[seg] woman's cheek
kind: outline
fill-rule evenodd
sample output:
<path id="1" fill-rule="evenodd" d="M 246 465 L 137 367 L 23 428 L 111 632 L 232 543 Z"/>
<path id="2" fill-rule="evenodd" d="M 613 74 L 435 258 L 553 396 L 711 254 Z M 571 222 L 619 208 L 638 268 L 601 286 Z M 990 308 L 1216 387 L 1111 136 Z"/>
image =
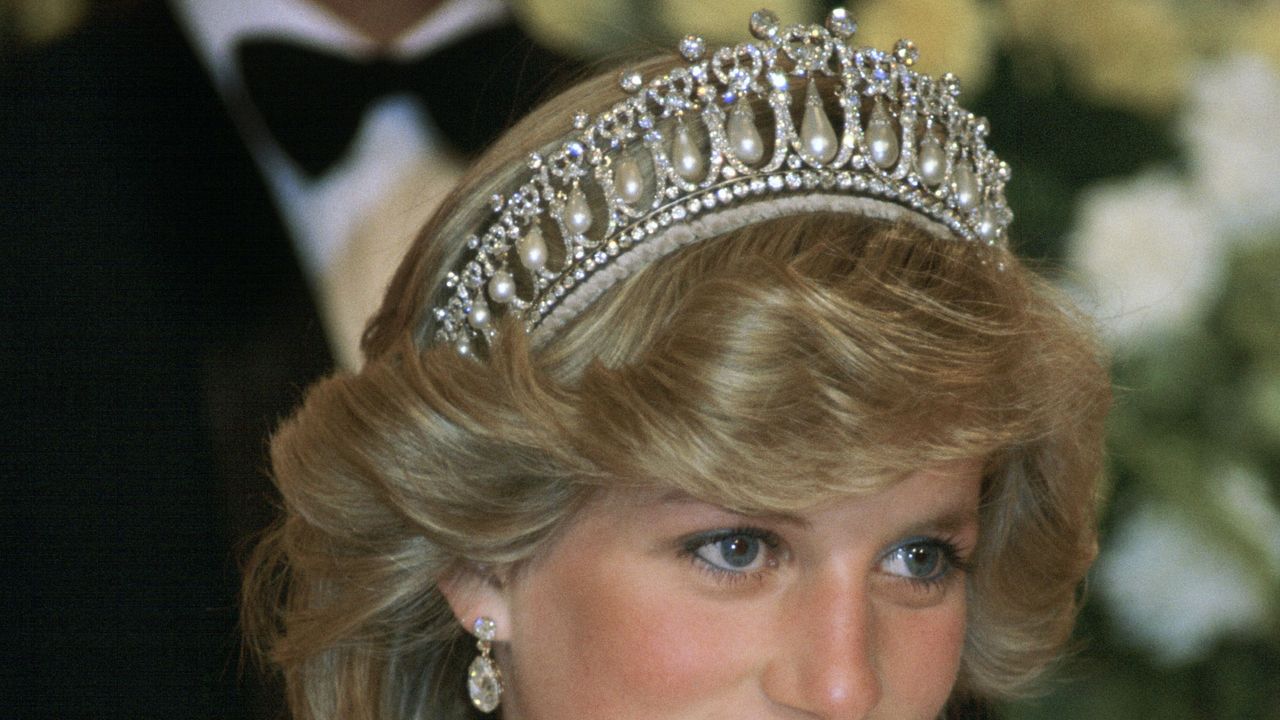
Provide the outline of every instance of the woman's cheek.
<path id="1" fill-rule="evenodd" d="M 557 590 L 552 579 L 528 600 L 547 610 L 539 636 L 526 639 L 539 657 L 517 658 L 522 663 L 532 661 L 534 666 L 521 670 L 530 692 L 560 705 L 566 716 L 602 716 L 626 718 L 702 704 L 737 683 L 749 658 L 742 645 L 751 636 L 749 624 L 735 615 L 736 607 L 695 591 L 688 585 L 692 571 L 680 566 L 675 572 L 635 573 L 602 571 L 584 575 L 578 572 Z"/>
<path id="2" fill-rule="evenodd" d="M 881 616 L 879 666 L 887 696 L 897 698 L 905 708 L 940 708 L 949 698 L 959 671 L 966 630 L 966 605 L 961 587 L 956 598 L 950 598 L 940 606 L 926 610 L 897 608 Z"/>

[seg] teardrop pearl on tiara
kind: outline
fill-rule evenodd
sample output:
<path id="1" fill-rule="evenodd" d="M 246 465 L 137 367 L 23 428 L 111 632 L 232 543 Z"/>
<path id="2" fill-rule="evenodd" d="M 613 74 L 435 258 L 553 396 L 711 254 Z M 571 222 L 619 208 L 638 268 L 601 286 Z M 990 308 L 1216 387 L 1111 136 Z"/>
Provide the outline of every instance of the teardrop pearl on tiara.
<path id="1" fill-rule="evenodd" d="M 547 247 L 541 231 L 536 222 L 518 243 L 518 254 L 521 265 L 530 271 L 536 272 L 545 267 L 547 260 Z"/>
<path id="2" fill-rule="evenodd" d="M 495 273 L 488 283 L 488 289 L 490 297 L 496 302 L 500 304 L 504 304 L 508 303 L 515 297 L 516 289 L 514 278 L 506 268 L 502 268 Z"/>
<path id="3" fill-rule="evenodd" d="M 644 177 L 638 162 L 630 153 L 623 155 L 615 165 L 614 176 L 614 186 L 617 193 L 624 203 L 631 205 L 636 205 L 643 199 L 644 189 Z"/>
<path id="4" fill-rule="evenodd" d="M 482 329 L 489 324 L 491 316 L 490 309 L 482 297 L 476 297 L 472 304 L 472 308 L 468 314 L 468 321 L 475 329 Z"/>
<path id="5" fill-rule="evenodd" d="M 569 232 L 574 235 L 583 235 L 591 228 L 593 218 L 585 196 L 579 187 L 575 186 L 570 193 L 565 206 L 563 221 Z"/>
<path id="6" fill-rule="evenodd" d="M 836 155 L 838 140 L 834 129 L 822 105 L 822 101 L 815 84 L 811 81 L 808 86 L 805 104 L 805 110 L 801 125 L 800 138 L 805 151 L 811 158 L 822 163 L 830 162 Z"/>
<path id="7" fill-rule="evenodd" d="M 925 184 L 931 188 L 936 188 L 945 179 L 946 159 L 945 153 L 939 140 L 934 133 L 927 131 L 920 143 L 917 158 L 918 173 Z"/>
<path id="8" fill-rule="evenodd" d="M 877 99 L 867 126 L 866 137 L 870 159 L 879 167 L 886 170 L 892 168 L 897 161 L 900 149 L 898 139 L 891 120 L 882 102 Z"/>
<path id="9" fill-rule="evenodd" d="M 977 207 L 979 200 L 979 186 L 975 174 L 968 161 L 961 160 L 954 175 L 956 204 L 960 209 L 968 211 Z"/>
<path id="10" fill-rule="evenodd" d="M 756 126 L 754 112 L 748 102 L 744 100 L 735 104 L 726 123 L 726 132 L 730 147 L 735 156 L 744 163 L 748 165 L 754 165 L 762 159 L 764 154 L 764 147 L 762 138 Z"/>
<path id="11" fill-rule="evenodd" d="M 687 182 L 695 183 L 701 181 L 705 174 L 705 161 L 685 122 L 681 121 L 677 123 L 674 135 L 671 151 L 671 159 L 677 174 Z"/>
<path id="12" fill-rule="evenodd" d="M 989 207 L 985 207 L 979 214 L 976 229 L 978 236 L 984 241 L 990 243 L 995 241 L 998 231 L 998 226 L 996 217 L 994 211 Z"/>

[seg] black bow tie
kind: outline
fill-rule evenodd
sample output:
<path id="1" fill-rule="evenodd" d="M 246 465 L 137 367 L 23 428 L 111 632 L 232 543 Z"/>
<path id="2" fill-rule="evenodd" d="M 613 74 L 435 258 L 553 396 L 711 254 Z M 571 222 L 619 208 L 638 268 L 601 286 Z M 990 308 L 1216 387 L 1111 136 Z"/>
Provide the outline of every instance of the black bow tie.
<path id="1" fill-rule="evenodd" d="M 453 148 L 465 154 L 477 153 L 513 120 L 529 109 L 556 67 L 563 69 L 566 61 L 531 43 L 516 27 L 505 26 L 478 33 L 419 60 L 406 61 L 387 58 L 353 60 L 287 41 L 271 38 L 251 38 L 238 45 L 237 52 L 247 93 L 276 141 L 309 176 L 319 176 L 344 156 L 370 103 L 386 95 L 408 93 L 422 100 L 431 119 Z"/>

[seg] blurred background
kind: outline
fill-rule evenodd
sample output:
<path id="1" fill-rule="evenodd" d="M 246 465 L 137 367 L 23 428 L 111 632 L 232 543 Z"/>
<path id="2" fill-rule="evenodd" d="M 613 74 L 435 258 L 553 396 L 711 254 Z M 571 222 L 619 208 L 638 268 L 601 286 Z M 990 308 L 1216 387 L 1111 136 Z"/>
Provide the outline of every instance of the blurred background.
<path id="1" fill-rule="evenodd" d="M 1118 402 L 1111 422 L 1110 464 L 1101 554 L 1088 590 L 1076 651 L 1042 697 L 998 708 L 1008 720 L 1063 718 L 1280 719 L 1280 0 L 873 0 L 844 4 L 859 21 L 861 41 L 886 48 L 902 34 L 918 43 L 924 72 L 954 71 L 964 82 L 964 103 L 993 121 L 993 145 L 1014 170 L 1009 197 L 1018 214 L 1014 233 L 1023 252 L 1064 284 L 1097 319 L 1113 353 Z M 701 32 L 714 42 L 744 39 L 746 16 L 761 0 L 517 0 L 514 10 L 532 35 L 564 53 L 589 60 L 625 46 L 669 45 L 678 32 Z M 109 3 L 86 0 L 0 0 L 0 57 L 58 39 Z M 814 0 L 775 0 L 768 5 L 787 22 L 819 19 L 832 4 Z"/>

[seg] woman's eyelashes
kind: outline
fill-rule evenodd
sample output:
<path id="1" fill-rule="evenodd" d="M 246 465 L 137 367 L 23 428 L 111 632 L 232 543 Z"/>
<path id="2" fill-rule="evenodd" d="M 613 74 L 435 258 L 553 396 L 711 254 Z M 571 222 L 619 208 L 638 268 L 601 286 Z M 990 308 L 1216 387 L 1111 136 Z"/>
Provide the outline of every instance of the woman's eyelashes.
<path id="1" fill-rule="evenodd" d="M 680 555 L 718 582 L 733 583 L 749 579 L 762 580 L 775 570 L 789 557 L 784 540 L 775 532 L 755 527 L 720 528 L 695 534 L 680 540 Z M 930 595 L 946 586 L 947 581 L 969 570 L 965 555 L 954 541 L 940 537 L 916 537 L 899 542 L 880 556 L 876 569 L 890 580 Z"/>
<path id="2" fill-rule="evenodd" d="M 781 540 L 775 533 L 758 528 L 745 527 L 721 529 L 697 534 L 682 541 L 682 554 L 691 559 L 695 564 L 718 579 L 731 581 L 753 576 L 777 567 Z"/>
<path id="3" fill-rule="evenodd" d="M 935 587 L 956 573 L 968 571 L 967 563 L 955 542 L 941 538 L 931 537 L 921 537 L 907 540 L 895 546 L 883 556 L 880 566 L 881 571 L 889 575 L 906 580 L 925 589 Z"/>

